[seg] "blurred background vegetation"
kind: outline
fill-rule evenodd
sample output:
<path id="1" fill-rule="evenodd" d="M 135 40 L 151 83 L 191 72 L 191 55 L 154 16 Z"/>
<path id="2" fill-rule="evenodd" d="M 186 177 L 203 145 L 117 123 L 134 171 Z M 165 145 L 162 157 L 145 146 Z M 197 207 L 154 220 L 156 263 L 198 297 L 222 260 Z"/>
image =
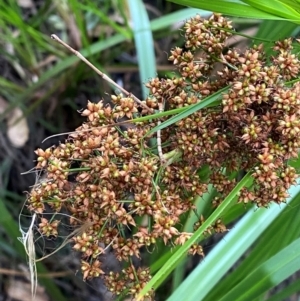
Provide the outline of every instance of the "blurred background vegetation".
<path id="1" fill-rule="evenodd" d="M 207 11 L 190 8 L 162 0 L 135 1 L 117 0 L 76 1 L 72 0 L 58 1 L 42 0 L 1 0 L 0 5 L 0 199 L 0 300 L 31 300 L 26 258 L 23 246 L 17 238 L 21 236 L 19 229 L 19 221 L 26 227 L 30 221 L 24 208 L 26 193 L 35 182 L 36 174 L 29 171 L 34 167 L 35 156 L 34 151 L 37 147 L 46 148 L 63 140 L 66 136 L 54 137 L 42 143 L 43 139 L 52 135 L 72 131 L 85 120 L 76 112 L 85 107 L 87 100 L 97 101 L 103 98 L 109 102 L 109 96 L 116 91 L 100 78 L 96 73 L 65 49 L 50 39 L 50 34 L 55 34 L 74 48 L 78 50 L 96 66 L 126 89 L 142 99 L 147 93 L 142 83 L 155 76 L 174 76 L 174 68 L 168 61 L 169 50 L 176 46 L 183 46 L 183 39 L 179 28 L 183 25 L 183 21 L 197 13 L 204 17 L 211 14 Z M 36 300 L 109 300 L 111 297 L 99 282 L 84 283 L 76 273 L 78 266 L 78 258 L 71 248 L 66 247 L 61 254 L 52 256 L 38 266 L 40 286 Z M 237 18 L 238 14 L 233 14 L 234 27 L 248 36 L 254 36 L 267 42 L 290 36 L 298 37 L 299 33 L 298 25 L 284 20 L 265 20 Z M 163 288 L 158 289 L 157 300 L 165 300 L 179 285 L 184 277 L 196 266 L 200 259 L 195 259 L 181 264 Z M 294 219 L 293 223 L 285 230 L 293 234 L 286 244 L 299 238 L 299 216 L 298 209 L 284 215 L 265 236 L 272 240 L 272 236 L 282 230 L 282 237 L 287 237 L 282 226 L 282 221 Z M 289 293 L 283 294 L 278 287 L 269 293 L 256 300 L 293 300 L 284 298 L 294 296 L 300 286 L 298 274 L 293 274 L 284 287 L 289 289 Z M 158 270 L 170 253 L 156 252 L 149 261 L 157 264 L 151 269 Z M 240 37 L 231 38 L 230 45 L 242 50 L 253 41 Z M 37 256 L 45 255 L 45 250 L 55 249 L 55 242 L 43 240 Z M 232 222 L 244 214 L 246 209 L 241 207 L 238 212 L 232 213 L 226 217 L 228 222 Z M 218 237 L 207 242 L 205 250 L 208 252 L 221 239 Z M 218 300 L 216 292 L 207 292 L 206 300 Z M 258 249 L 263 250 L 266 240 L 260 236 Z M 299 208 L 299 199 L 297 190 L 293 206 Z M 219 295 L 226 289 L 226 281 L 219 287 Z M 177 294 L 178 300 L 184 300 L 182 291 Z M 215 260 L 215 268 L 220 262 L 220 258 Z M 275 253 L 271 252 L 264 260 L 268 259 Z M 254 264 L 248 262 L 244 269 Z M 232 277 L 228 281 L 235 282 Z M 189 288 L 185 287 L 188 295 Z"/>

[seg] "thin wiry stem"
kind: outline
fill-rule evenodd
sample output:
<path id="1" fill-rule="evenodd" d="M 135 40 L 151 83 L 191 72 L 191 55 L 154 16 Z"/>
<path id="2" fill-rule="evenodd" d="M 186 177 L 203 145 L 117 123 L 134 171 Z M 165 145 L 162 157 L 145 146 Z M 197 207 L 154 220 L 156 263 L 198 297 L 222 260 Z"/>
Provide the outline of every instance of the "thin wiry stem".
<path id="1" fill-rule="evenodd" d="M 49 254 L 46 255 L 41 258 L 35 260 L 35 262 L 39 262 L 51 256 L 60 250 L 65 246 L 73 241 L 72 238 L 78 236 L 82 235 L 87 229 L 93 225 L 93 222 L 86 221 L 80 228 L 74 230 L 73 232 L 68 235 L 59 247 Z"/>

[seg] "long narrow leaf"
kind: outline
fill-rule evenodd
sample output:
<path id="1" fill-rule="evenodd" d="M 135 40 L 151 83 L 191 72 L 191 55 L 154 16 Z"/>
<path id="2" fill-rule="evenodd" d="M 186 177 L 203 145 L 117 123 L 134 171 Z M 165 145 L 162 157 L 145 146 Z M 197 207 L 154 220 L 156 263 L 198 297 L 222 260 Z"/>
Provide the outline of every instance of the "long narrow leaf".
<path id="1" fill-rule="evenodd" d="M 143 97 L 146 98 L 148 94 L 148 90 L 143 83 L 147 81 L 156 76 L 156 61 L 155 56 L 153 39 L 149 20 L 147 12 L 143 3 L 141 0 L 132 1 L 128 0 L 128 4 L 130 9 L 130 12 L 133 23 L 133 27 L 134 39 L 137 53 L 141 85 L 142 85 Z"/>
<path id="2" fill-rule="evenodd" d="M 240 190 L 245 186 L 252 181 L 250 174 L 249 172 L 235 187 L 222 203 L 207 219 L 201 226 L 185 244 L 178 249 L 159 271 L 155 275 L 148 284 L 144 288 L 139 296 L 138 300 L 152 288 L 157 288 L 167 277 L 174 269 L 177 263 L 181 261 L 184 256 L 192 245 L 197 242 L 207 228 L 208 227 L 215 222 L 218 217 L 224 213 L 234 200 Z M 180 288 L 184 286 L 181 284 Z"/>
<path id="3" fill-rule="evenodd" d="M 221 13 L 232 16 L 248 18 L 261 19 L 279 20 L 283 20 L 283 18 L 274 15 L 250 6 L 245 4 L 241 1 L 227 0 L 216 0 L 212 1 L 202 0 L 167 0 L 169 1 L 183 5 L 187 6 L 206 10 Z"/>
<path id="4" fill-rule="evenodd" d="M 264 263 L 258 268 L 251 273 L 248 277 L 244 278 L 241 282 L 225 295 L 223 298 L 219 299 L 221 301 L 251 301 L 255 298 L 259 296 L 266 291 L 277 285 L 294 273 L 300 269 L 300 237 L 287 247 L 280 252 Z M 249 288 L 249 283 L 252 285 Z"/>
<path id="5" fill-rule="evenodd" d="M 219 103 L 222 94 L 226 92 L 229 88 L 228 86 L 222 89 L 221 89 L 217 92 L 206 98 L 200 102 L 190 106 L 185 110 L 177 115 L 172 117 L 159 125 L 150 130 L 147 134 L 147 135 L 151 135 L 151 134 L 156 132 L 157 131 L 165 128 L 187 117 L 192 114 L 201 109 L 209 106 L 218 101 Z"/>
<path id="6" fill-rule="evenodd" d="M 183 228 L 184 233 L 185 232 L 192 232 L 194 224 L 199 220 L 199 216 L 204 215 L 202 216 L 207 216 L 203 213 L 211 208 L 211 206 L 212 200 L 215 195 L 215 190 L 212 185 L 209 185 L 208 192 L 205 193 L 202 197 L 198 197 L 195 203 L 197 215 L 195 214 L 194 210 L 190 213 L 187 219 Z M 185 266 L 189 258 L 185 258 L 176 268 L 174 271 L 173 275 L 172 284 L 172 291 L 176 291 L 174 290 L 182 283 L 185 273 L 186 273 Z"/>
<path id="7" fill-rule="evenodd" d="M 186 8 L 160 17 L 151 21 L 151 30 L 154 31 L 162 29 L 170 26 L 174 24 L 174 23 L 183 22 L 187 19 L 193 17 L 197 14 L 200 14 L 203 18 L 212 14 L 210 11 L 202 10 L 191 8 Z"/>
<path id="8" fill-rule="evenodd" d="M 300 279 L 299 279 L 294 282 L 286 287 L 285 287 L 278 293 L 267 299 L 269 301 L 281 301 L 286 299 L 290 296 L 294 294 L 299 292 L 300 290 Z"/>
<path id="9" fill-rule="evenodd" d="M 263 39 L 267 38 L 269 40 L 274 41 L 283 39 L 291 36 L 292 34 L 298 26 L 296 24 L 289 22 L 285 21 L 265 20 L 260 24 L 260 25 L 257 33 L 255 37 L 256 38 L 261 38 Z M 274 42 L 263 42 L 265 47 L 264 48 L 265 53 L 268 55 L 272 53 L 272 47 L 274 44 Z"/>
<path id="10" fill-rule="evenodd" d="M 226 294 L 231 289 L 240 282 L 262 264 L 295 240 L 300 236 L 300 222 L 298 218 L 300 211 L 299 203 L 300 199 L 299 193 L 297 193 L 289 203 L 274 220 L 258 238 L 247 257 L 242 260 L 232 273 L 226 276 L 222 281 L 218 283 L 205 299 L 206 300 L 211 300 L 218 299 Z M 255 285 L 255 283 L 249 283 L 249 286 Z"/>
<path id="11" fill-rule="evenodd" d="M 257 210 L 250 210 L 245 217 L 244 216 L 227 235 L 225 239 L 219 242 L 217 246 L 211 251 L 205 259 L 189 276 L 173 294 L 167 301 L 175 301 L 178 296 L 185 297 L 184 301 L 194 301 L 203 300 L 210 291 L 220 280 L 260 235 L 282 211 L 282 207 L 288 205 L 278 206 L 277 204 L 273 204 L 270 208 L 266 209 L 262 208 Z M 296 197 L 300 190 L 300 186 L 295 186 L 290 189 L 291 196 Z M 287 203 L 291 203 L 291 197 L 287 202 Z M 188 295 L 185 294 L 189 291 Z"/>
<path id="12" fill-rule="evenodd" d="M 281 1 L 275 0 L 262 0 L 258 1 L 254 0 L 243 0 L 243 3 L 244 2 L 250 6 L 256 8 L 260 10 L 268 13 L 272 13 L 273 15 L 292 20 L 296 20 L 300 21 L 300 16 L 298 12 L 296 11 L 291 7 L 286 4 L 282 3 Z"/>

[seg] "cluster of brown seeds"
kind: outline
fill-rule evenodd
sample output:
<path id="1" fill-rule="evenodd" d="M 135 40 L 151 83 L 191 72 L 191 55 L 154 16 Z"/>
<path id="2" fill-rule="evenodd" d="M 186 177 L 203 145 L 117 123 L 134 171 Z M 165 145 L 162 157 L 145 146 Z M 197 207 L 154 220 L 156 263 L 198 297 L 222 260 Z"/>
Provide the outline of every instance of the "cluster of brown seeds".
<path id="1" fill-rule="evenodd" d="M 153 79 L 148 85 L 154 96 L 165 100 L 169 107 L 173 109 L 193 104 L 227 86 L 229 91 L 223 94 L 221 105 L 215 106 L 199 111 L 180 121 L 175 125 L 164 130 L 162 134 L 165 140 L 171 142 L 170 150 L 176 148 L 182 150 L 182 159 L 179 164 L 196 169 L 208 163 L 211 174 L 209 181 L 219 193 L 217 198 L 222 200 L 231 191 L 235 184 L 235 179 L 229 179 L 228 175 L 234 171 L 253 171 L 255 182 L 251 188 L 242 190 L 239 201 L 244 203 L 253 202 L 260 206 L 268 206 L 269 202 L 283 203 L 288 196 L 287 189 L 294 184 L 297 177 L 296 170 L 288 165 L 288 160 L 298 156 L 300 128 L 300 86 L 298 82 L 289 85 L 288 81 L 296 79 L 299 75 L 299 59 L 293 52 L 292 39 L 276 42 L 274 48 L 277 55 L 271 58 L 271 64 L 267 62 L 262 45 L 256 46 L 242 54 L 234 49 L 224 50 L 226 39 L 232 33 L 230 22 L 216 14 L 208 20 L 202 21 L 197 17 L 187 22 L 185 26 L 186 50 L 177 47 L 171 53 L 170 59 L 178 68 L 182 77 L 178 79 Z M 174 174 L 177 167 L 172 164 L 169 173 Z"/>
<path id="2" fill-rule="evenodd" d="M 294 184 L 297 176 L 295 170 L 287 164 L 287 160 L 297 156 L 300 140 L 300 85 L 285 83 L 299 76 L 299 60 L 292 52 L 292 40 L 276 42 L 274 49 L 277 53 L 271 65 L 267 64 L 261 46 L 256 46 L 242 54 L 233 49 L 225 50 L 226 42 L 232 31 L 230 22 L 216 13 L 208 21 L 196 16 L 185 24 L 186 49 L 176 48 L 171 51 L 170 59 L 178 69 L 180 77 L 171 79 L 152 79 L 147 85 L 151 92 L 145 102 L 149 108 L 159 110 L 161 104 L 167 109 L 181 108 L 198 102 L 229 85 L 228 91 L 222 95 L 222 102 L 194 113 L 171 126 L 161 131 L 161 146 L 153 145 L 156 136 L 145 134 L 158 123 L 153 122 L 136 123 L 121 127 L 116 123 L 121 118 L 131 120 L 146 113 L 139 108 L 132 97 L 120 95 L 112 96 L 113 105 L 104 105 L 103 101 L 88 104 L 82 115 L 87 117 L 87 121 L 57 147 L 35 151 L 38 156 L 36 168 L 45 172 L 46 179 L 34 188 L 28 196 L 29 209 L 41 215 L 40 232 L 46 236 L 57 236 L 59 231 L 59 220 L 48 220 L 42 213 L 50 208 L 58 213 L 63 209 L 68 211 L 71 225 L 77 226 L 86 225 L 83 232 L 73 237 L 74 249 L 82 254 L 82 271 L 84 279 L 102 277 L 111 292 L 121 294 L 126 287 L 128 294 L 137 295 L 151 278 L 148 268 L 135 268 L 132 262 L 133 257 L 141 258 L 141 248 L 155 246 L 159 239 L 169 246 L 181 245 L 191 237 L 191 233 L 180 232 L 179 222 L 182 214 L 194 209 L 193 200 L 207 191 L 210 182 L 218 193 L 212 205 L 216 208 L 236 184 L 236 179 L 229 176 L 234 172 L 253 170 L 254 183 L 252 187 L 242 189 L 238 202 L 251 202 L 264 207 L 273 201 L 279 203 L 286 199 L 288 188 Z M 129 262 L 129 267 L 119 272 L 104 272 L 99 256 L 112 250 L 120 262 Z M 219 220 L 206 231 L 208 235 L 226 231 L 225 225 Z M 162 160 L 157 153 L 160 146 L 165 157 L 176 153 L 176 160 Z M 200 245 L 193 245 L 189 253 L 204 255 Z M 201 177 L 201 169 L 208 166 L 206 180 Z M 201 215 L 195 229 L 202 225 L 204 219 Z M 142 217 L 142 222 L 137 226 L 136 217 Z"/>

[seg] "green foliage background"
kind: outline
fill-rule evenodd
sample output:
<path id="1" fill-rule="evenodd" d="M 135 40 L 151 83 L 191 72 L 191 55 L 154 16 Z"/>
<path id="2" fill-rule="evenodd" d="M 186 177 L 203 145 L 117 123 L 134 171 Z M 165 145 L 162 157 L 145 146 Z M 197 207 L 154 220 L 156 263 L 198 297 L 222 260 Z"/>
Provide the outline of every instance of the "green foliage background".
<path id="1" fill-rule="evenodd" d="M 5 134 L 5 120 L 16 106 L 21 108 L 25 117 L 29 119 L 33 137 L 37 127 L 42 127 L 46 136 L 72 129 L 80 120 L 70 122 L 71 128 L 66 127 L 66 114 L 76 115 L 72 113 L 77 109 L 72 101 L 79 89 L 94 95 L 109 90 L 96 75 L 74 57 L 49 39 L 50 34 L 49 29 L 60 32 L 64 40 L 68 40 L 68 28 L 66 24 L 69 15 L 73 15 L 80 37 L 81 53 L 100 69 L 105 71 L 121 53 L 136 48 L 138 65 L 142 82 L 156 75 L 154 45 L 155 39 L 173 34 L 172 25 L 179 20 L 184 20 L 196 14 L 207 15 L 203 10 L 219 12 L 233 17 L 233 21 L 243 27 L 247 27 L 250 21 L 243 18 L 255 19 L 251 24 L 258 24 L 258 30 L 255 37 L 263 41 L 267 45 L 281 37 L 298 36 L 300 19 L 300 2 L 295 0 L 277 1 L 262 0 L 258 1 L 192 0 L 172 0 L 183 7 L 173 6 L 164 1 L 155 1 L 156 8 L 164 12 L 158 17 L 149 19 L 145 3 L 140 0 L 98 1 L 68 1 L 60 2 L 44 1 L 37 13 L 24 19 L 25 12 L 14 0 L 0 2 L 0 44 L 13 46 L 14 53 L 9 52 L 6 47 L 1 47 L 1 57 L 13 66 L 17 75 L 10 77 L 0 74 L 0 85 L 1 95 L 10 104 L 0 116 L 1 130 Z M 283 300 L 299 292 L 299 279 L 293 276 L 286 286 L 281 286 L 271 296 L 269 291 L 300 270 L 300 221 L 299 217 L 300 203 L 299 187 L 293 187 L 290 192 L 290 196 L 285 205 L 273 205 L 267 209 L 260 209 L 235 205 L 237 192 L 251 181 L 250 175 L 246 175 L 224 201 L 220 207 L 212 213 L 203 225 L 185 245 L 170 252 L 162 248 L 149 259 L 154 277 L 145 289 L 167 287 L 167 295 L 161 296 L 161 300 L 242 300 Z M 25 198 L 19 194 L 18 189 L 13 189 L 11 174 L 14 166 L 18 161 L 18 151 L 11 149 L 13 157 L 2 155 L 0 169 L 1 173 L 0 206 L 0 246 L 3 259 L 13 257 L 15 262 L 25 262 L 25 255 L 22 244 L 16 239 L 19 235 L 18 214 L 21 210 Z M 185 254 L 190 245 L 195 241 L 204 240 L 203 231 L 220 217 L 227 223 L 239 220 L 224 238 L 216 244 L 206 258 L 185 279 L 187 259 Z M 67 300 L 60 288 L 53 279 L 39 278 L 52 300 Z M 217 100 L 217 94 L 199 106 L 195 106 L 188 112 L 184 111 L 173 118 L 172 123 Z M 208 212 L 213 192 L 196 201 L 198 212 Z M 49 106 L 49 99 L 58 99 L 55 109 L 55 120 L 45 117 L 43 110 Z M 37 68 L 38 62 L 53 54 L 59 60 L 54 64 L 49 64 L 45 67 Z M 100 23 L 102 29 L 97 38 L 91 39 L 87 30 Z M 31 137 L 28 146 L 21 152 L 31 153 L 41 142 Z M 191 231 L 195 217 L 191 214 L 182 222 L 186 231 Z M 112 10 L 123 17 L 123 25 L 107 16 Z M 38 264 L 39 272 L 47 272 L 46 266 Z M 82 87 L 81 83 L 89 83 L 90 80 L 94 84 L 90 87 Z M 299 168 L 299 159 L 290 163 Z M 142 87 L 142 94 L 147 96 L 147 90 Z M 112 28 L 112 34 L 107 33 L 107 28 Z M 195 8 L 184 8 L 185 4 Z M 162 75 L 169 74 L 166 70 Z"/>

